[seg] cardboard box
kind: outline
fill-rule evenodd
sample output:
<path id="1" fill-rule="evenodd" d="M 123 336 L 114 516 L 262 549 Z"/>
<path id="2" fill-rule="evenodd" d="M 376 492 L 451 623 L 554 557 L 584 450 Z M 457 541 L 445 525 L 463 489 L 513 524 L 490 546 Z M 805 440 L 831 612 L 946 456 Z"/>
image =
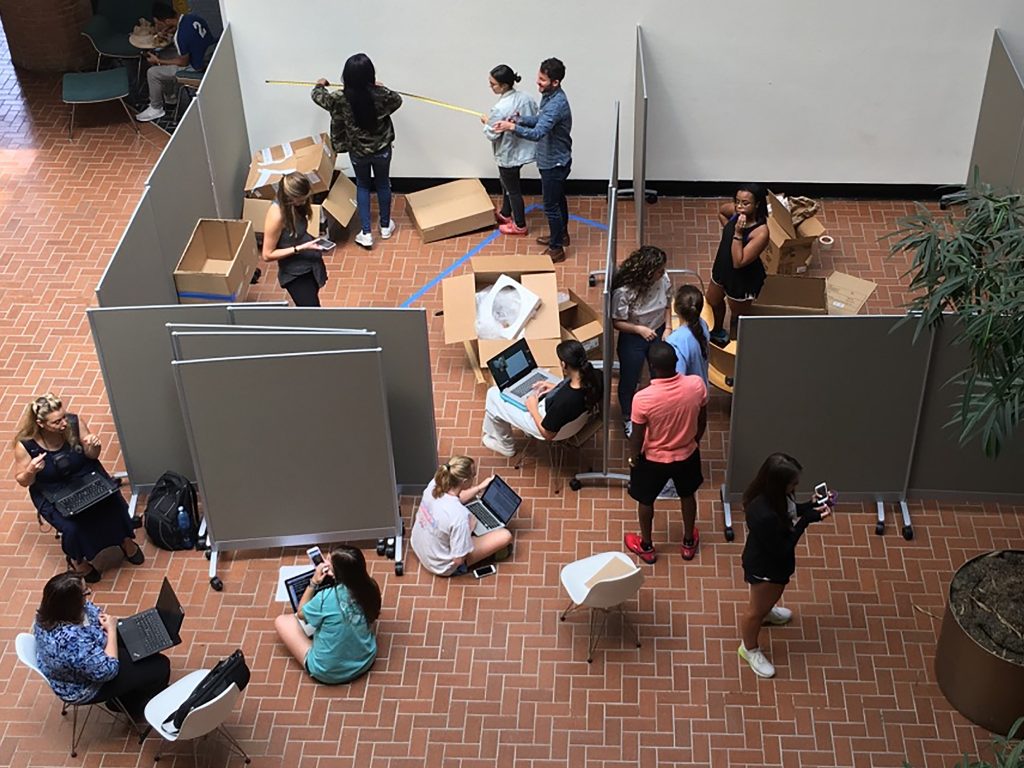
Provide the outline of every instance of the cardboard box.
<path id="1" fill-rule="evenodd" d="M 322 133 L 318 136 L 309 136 L 283 144 L 265 148 L 254 153 L 244 188 L 245 196 L 272 201 L 276 192 L 276 186 L 285 175 L 297 171 L 303 173 L 310 181 L 312 194 L 329 191 L 335 165 L 336 155 L 327 133 Z"/>
<path id="2" fill-rule="evenodd" d="M 574 339 L 582 343 L 589 354 L 600 349 L 600 344 L 603 332 L 603 326 L 601 315 L 572 291 L 568 290 L 568 299 L 559 304 L 559 322 L 562 340 Z"/>
<path id="3" fill-rule="evenodd" d="M 826 280 L 827 306 L 829 315 L 854 315 L 859 313 L 877 287 L 876 283 L 858 278 L 835 270 Z"/>
<path id="4" fill-rule="evenodd" d="M 267 209 L 274 203 L 269 200 L 262 200 L 251 198 L 244 198 L 241 220 L 249 221 L 252 225 L 254 234 L 260 234 L 264 233 L 264 227 Z M 320 214 L 321 208 L 317 205 L 311 205 L 312 211 L 308 223 L 308 231 L 315 235 L 319 230 Z"/>
<path id="5" fill-rule="evenodd" d="M 348 226 L 357 210 L 357 193 L 356 186 L 344 173 L 340 173 L 334 182 L 326 198 L 322 204 L 323 209 L 339 224 L 344 227 Z"/>
<path id="6" fill-rule="evenodd" d="M 477 256 L 470 259 L 471 272 L 443 280 L 441 285 L 444 320 L 445 344 L 464 343 L 471 356 L 475 356 L 477 367 L 486 367 L 486 361 L 512 344 L 515 340 L 503 339 L 478 339 L 476 329 L 476 293 L 496 283 L 503 274 L 515 279 L 542 299 L 540 305 L 525 325 L 522 335 L 527 338 L 539 366 L 558 368 L 558 360 L 554 350 L 561 338 L 560 332 L 555 268 L 549 256 L 543 255 L 515 256 Z"/>
<path id="7" fill-rule="evenodd" d="M 777 275 L 769 275 L 757 298 L 751 304 L 747 314 L 754 315 L 782 316 L 797 315 L 827 315 L 826 282 L 823 278 Z"/>
<path id="8" fill-rule="evenodd" d="M 795 227 L 790 212 L 775 195 L 769 192 L 770 213 L 768 219 L 769 243 L 761 258 L 769 275 L 780 274 L 787 275 L 804 273 L 817 253 L 817 240 L 826 230 L 818 217 L 810 217 Z"/>
<path id="9" fill-rule="evenodd" d="M 477 230 L 495 225 L 494 205 L 480 181 L 476 179 L 462 179 L 406 195 L 407 210 L 420 233 L 423 242 L 427 243 Z"/>
<path id="10" fill-rule="evenodd" d="M 239 302 L 244 300 L 252 275 L 258 263 L 258 253 L 252 225 L 249 221 L 200 219 L 173 274 L 180 303 Z"/>

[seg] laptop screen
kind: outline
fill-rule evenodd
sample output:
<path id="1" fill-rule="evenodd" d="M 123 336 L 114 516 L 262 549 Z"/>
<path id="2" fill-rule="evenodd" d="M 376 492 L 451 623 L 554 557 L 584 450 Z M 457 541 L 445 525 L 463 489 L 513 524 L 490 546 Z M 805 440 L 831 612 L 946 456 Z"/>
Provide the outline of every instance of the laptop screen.
<path id="1" fill-rule="evenodd" d="M 302 596 L 310 582 L 314 573 L 314 568 L 304 572 L 285 580 L 285 585 L 289 600 L 292 606 L 293 611 L 297 613 Z"/>
<path id="2" fill-rule="evenodd" d="M 537 367 L 531 351 L 525 339 L 521 339 L 488 361 L 488 367 L 495 381 L 496 386 L 501 390 L 513 384 Z"/>
<path id="3" fill-rule="evenodd" d="M 521 497 L 499 476 L 495 475 L 482 496 L 481 500 L 492 513 L 501 520 L 502 524 L 507 524 L 521 504 Z"/>
<path id="4" fill-rule="evenodd" d="M 168 579 L 165 576 L 163 582 L 156 606 L 161 619 L 172 639 L 178 635 L 183 621 L 184 611 Z"/>

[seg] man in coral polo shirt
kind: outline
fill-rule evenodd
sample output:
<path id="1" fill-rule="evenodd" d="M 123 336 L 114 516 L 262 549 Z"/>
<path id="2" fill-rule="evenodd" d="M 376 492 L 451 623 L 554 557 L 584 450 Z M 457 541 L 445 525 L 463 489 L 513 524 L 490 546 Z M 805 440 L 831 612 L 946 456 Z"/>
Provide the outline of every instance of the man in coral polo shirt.
<path id="1" fill-rule="evenodd" d="M 628 494 L 638 502 L 639 534 L 628 533 L 624 539 L 626 547 L 646 563 L 653 564 L 657 557 L 652 541 L 654 502 L 669 480 L 673 481 L 680 500 L 684 526 L 684 538 L 681 548 L 683 560 L 692 560 L 697 552 L 699 536 L 696 526 L 696 491 L 704 483 L 698 444 L 706 428 L 707 389 L 700 376 L 684 376 L 676 373 L 677 356 L 671 345 L 661 340 L 650 345 L 647 357 L 651 378 L 650 386 L 636 393 L 632 407 L 633 429 L 628 448 L 628 461 L 631 468 Z"/>

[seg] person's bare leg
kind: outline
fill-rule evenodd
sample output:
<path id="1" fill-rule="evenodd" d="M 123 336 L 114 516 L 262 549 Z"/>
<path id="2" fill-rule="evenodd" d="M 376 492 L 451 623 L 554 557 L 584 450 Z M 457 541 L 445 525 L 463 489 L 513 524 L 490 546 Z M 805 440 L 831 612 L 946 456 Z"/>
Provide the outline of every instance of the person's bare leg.
<path id="1" fill-rule="evenodd" d="M 761 625 L 768 614 L 782 596 L 785 586 L 766 582 L 750 585 L 750 601 L 747 609 L 741 618 L 740 627 L 744 647 L 748 650 L 758 649 L 758 638 Z"/>
<path id="2" fill-rule="evenodd" d="M 740 317 L 749 313 L 749 307 L 753 301 L 736 301 L 732 299 L 728 299 L 728 303 L 730 314 L 730 322 L 729 329 L 731 338 L 736 338 L 738 334 L 738 324 Z"/>
<path id="3" fill-rule="evenodd" d="M 653 504 L 649 505 L 638 503 L 638 521 L 642 543 L 652 545 L 652 534 L 654 511 Z"/>
<path id="4" fill-rule="evenodd" d="M 685 497 L 681 497 L 680 501 L 683 520 L 683 535 L 684 541 L 692 541 L 694 536 L 694 530 L 697 512 L 697 506 L 695 494 Z"/>
<path id="5" fill-rule="evenodd" d="M 305 658 L 312 646 L 312 640 L 306 635 L 294 614 L 283 614 L 275 617 L 275 628 L 280 638 L 294 658 L 305 668 Z"/>
<path id="6" fill-rule="evenodd" d="M 711 307 L 714 319 L 714 326 L 711 330 L 712 332 L 720 330 L 724 327 L 725 315 L 725 302 L 726 298 L 723 288 L 712 281 L 708 285 L 707 289 L 705 293 L 705 298 Z"/>
<path id="7" fill-rule="evenodd" d="M 512 543 L 512 534 L 506 527 L 491 531 L 483 536 L 473 536 L 474 550 L 466 556 L 466 565 L 470 566 L 489 557 Z"/>

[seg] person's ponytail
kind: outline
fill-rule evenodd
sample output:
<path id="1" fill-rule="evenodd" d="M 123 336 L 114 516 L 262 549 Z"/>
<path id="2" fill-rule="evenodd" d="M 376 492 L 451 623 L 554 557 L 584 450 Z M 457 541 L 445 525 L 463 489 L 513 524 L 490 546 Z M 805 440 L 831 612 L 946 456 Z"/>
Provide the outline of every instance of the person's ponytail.
<path id="1" fill-rule="evenodd" d="M 708 360 L 708 341 L 700 321 L 704 303 L 703 295 L 697 287 L 692 285 L 682 285 L 676 292 L 673 302 L 673 308 L 677 316 L 686 323 L 688 328 L 698 343 L 703 360 Z"/>
<path id="2" fill-rule="evenodd" d="M 468 480 L 472 479 L 475 473 L 475 463 L 473 459 L 466 456 L 459 455 L 451 457 L 446 463 L 439 466 L 434 477 L 435 486 L 432 492 L 434 498 L 439 499 L 446 493 L 461 486 Z"/>
<path id="3" fill-rule="evenodd" d="M 602 400 L 603 382 L 601 377 L 588 358 L 585 348 L 579 341 L 570 339 L 562 342 L 556 347 L 556 353 L 559 359 L 569 368 L 579 373 L 581 388 L 584 398 L 585 406 L 588 412 L 594 413 L 600 410 Z"/>

